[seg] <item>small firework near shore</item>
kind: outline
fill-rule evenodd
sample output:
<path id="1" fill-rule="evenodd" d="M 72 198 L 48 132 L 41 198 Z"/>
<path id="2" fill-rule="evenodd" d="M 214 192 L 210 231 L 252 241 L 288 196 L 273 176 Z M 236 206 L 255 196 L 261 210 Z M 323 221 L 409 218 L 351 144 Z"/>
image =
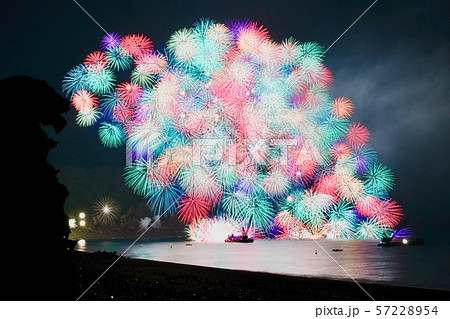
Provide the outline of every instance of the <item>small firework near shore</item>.
<path id="1" fill-rule="evenodd" d="M 112 224 L 116 219 L 119 213 L 120 209 L 118 202 L 109 196 L 106 196 L 101 198 L 95 203 L 94 208 L 95 213 L 94 216 L 101 224 Z"/>

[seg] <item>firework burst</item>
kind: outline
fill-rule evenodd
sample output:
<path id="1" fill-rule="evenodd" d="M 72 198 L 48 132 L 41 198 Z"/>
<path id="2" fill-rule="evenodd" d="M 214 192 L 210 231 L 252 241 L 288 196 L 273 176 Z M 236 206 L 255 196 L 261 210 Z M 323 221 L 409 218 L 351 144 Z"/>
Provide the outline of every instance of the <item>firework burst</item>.
<path id="1" fill-rule="evenodd" d="M 367 173 L 364 175 L 365 179 L 365 187 L 367 192 L 374 195 L 379 194 L 386 194 L 393 189 L 394 177 L 392 171 L 383 165 L 379 164 L 380 165 L 375 165 L 369 169 Z"/>
<path id="2" fill-rule="evenodd" d="M 356 233 L 356 238 L 361 239 L 378 239 L 383 238 L 387 229 L 378 223 L 376 219 L 366 219 L 368 220 L 363 220 L 357 225 L 355 235 Z"/>
<path id="3" fill-rule="evenodd" d="M 341 118 L 345 119 L 350 117 L 353 113 L 354 108 L 353 103 L 349 98 L 344 97 L 340 97 L 335 99 L 334 98 L 332 105 L 332 110 L 333 114 Z"/>
<path id="4" fill-rule="evenodd" d="M 107 196 L 100 199 L 95 203 L 94 208 L 95 213 L 94 217 L 102 224 L 112 224 L 116 219 L 120 211 L 120 207 L 117 201 L 112 198 Z"/>
<path id="5" fill-rule="evenodd" d="M 186 230 L 187 235 L 187 239 L 195 241 L 222 242 L 231 234 L 241 234 L 242 229 L 245 225 L 241 222 L 236 221 L 226 216 L 221 216 L 219 217 L 205 218 L 194 222 L 189 225 Z M 248 228 L 248 236 L 254 238 L 256 234 L 255 230 L 252 228 Z"/>

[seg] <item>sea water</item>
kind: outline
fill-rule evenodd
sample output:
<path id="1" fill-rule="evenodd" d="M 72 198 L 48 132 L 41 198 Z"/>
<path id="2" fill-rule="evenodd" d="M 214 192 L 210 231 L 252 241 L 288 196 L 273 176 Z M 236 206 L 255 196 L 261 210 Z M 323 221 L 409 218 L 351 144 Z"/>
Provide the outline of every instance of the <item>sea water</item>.
<path id="1" fill-rule="evenodd" d="M 294 240 L 278 241 L 272 240 L 256 241 L 252 243 L 215 243 L 189 242 L 179 238 L 178 239 L 156 240 L 142 239 L 129 248 L 135 239 L 88 239 L 80 241 L 76 246 L 76 250 L 89 252 L 102 251 L 116 251 L 119 255 L 126 251 L 125 256 L 135 258 L 211 267 L 262 272 L 298 276 L 304 276 L 383 283 L 387 284 L 450 290 L 450 247 L 445 240 L 426 240 L 425 245 L 421 246 L 377 247 L 378 241 L 344 241 L 320 239 L 316 240 Z M 332 251 L 340 247 L 343 251 Z"/>

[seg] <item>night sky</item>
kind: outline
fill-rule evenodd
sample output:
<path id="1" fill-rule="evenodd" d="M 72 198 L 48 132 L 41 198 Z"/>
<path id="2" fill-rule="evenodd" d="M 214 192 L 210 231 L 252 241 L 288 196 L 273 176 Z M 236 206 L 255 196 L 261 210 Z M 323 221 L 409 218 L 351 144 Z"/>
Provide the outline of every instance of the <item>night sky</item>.
<path id="1" fill-rule="evenodd" d="M 450 6 L 448 1 L 394 1 L 380 0 L 326 54 L 324 63 L 334 75 L 331 97 L 347 96 L 355 102 L 355 113 L 351 120 L 367 125 L 371 133 L 371 144 L 377 152 L 379 162 L 394 170 L 397 183 L 391 196 L 402 205 L 409 219 L 408 224 L 418 232 L 429 231 L 448 231 L 450 220 L 449 196 L 450 128 L 449 24 Z M 314 41 L 327 48 L 374 1 L 370 0 L 340 1 L 94 1 L 79 0 L 80 4 L 109 32 L 146 34 L 153 41 L 156 49 L 162 51 L 166 41 L 174 31 L 191 25 L 202 17 L 208 17 L 220 22 L 247 18 L 258 22 L 268 28 L 273 40 L 280 41 L 291 36 L 300 41 Z M 28 75 L 44 80 L 61 93 L 61 82 L 66 72 L 81 62 L 88 53 L 98 49 L 103 32 L 72 0 L 54 1 L 8 1 L 0 11 L 1 23 L 0 78 L 16 75 Z M 100 144 L 95 128 L 80 128 L 75 123 L 75 110 L 65 115 L 69 125 L 55 139 L 61 143 L 51 153 L 51 162 L 58 169 L 61 182 L 68 187 L 70 195 L 66 203 L 66 213 L 70 214 L 79 209 L 89 209 L 100 196 L 108 195 L 117 198 L 124 210 L 143 200 L 131 193 L 123 183 L 122 173 L 125 162 L 125 149 L 108 150 Z M 20 118 L 12 120 L 20 126 Z"/>

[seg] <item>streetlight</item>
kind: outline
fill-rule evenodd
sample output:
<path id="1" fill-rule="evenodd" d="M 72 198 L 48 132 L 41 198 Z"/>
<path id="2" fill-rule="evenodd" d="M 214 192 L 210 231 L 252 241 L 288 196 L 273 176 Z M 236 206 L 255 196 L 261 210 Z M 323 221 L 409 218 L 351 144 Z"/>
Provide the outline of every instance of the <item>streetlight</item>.
<path id="1" fill-rule="evenodd" d="M 79 223 L 80 227 L 85 227 L 86 223 L 85 218 L 86 218 L 86 214 L 84 212 L 80 212 L 79 215 L 80 220 Z"/>
<path id="2" fill-rule="evenodd" d="M 71 218 L 70 220 L 69 218 L 68 224 L 69 222 L 69 227 L 71 228 L 75 228 L 76 226 L 76 220 L 75 218 Z"/>

